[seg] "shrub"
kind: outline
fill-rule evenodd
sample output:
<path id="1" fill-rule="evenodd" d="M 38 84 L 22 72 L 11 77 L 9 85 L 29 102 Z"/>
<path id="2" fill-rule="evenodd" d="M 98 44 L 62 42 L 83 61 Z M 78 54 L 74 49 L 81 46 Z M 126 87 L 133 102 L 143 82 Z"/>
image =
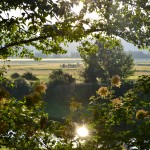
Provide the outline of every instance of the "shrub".
<path id="1" fill-rule="evenodd" d="M 91 97 L 90 102 L 89 109 L 92 117 L 84 122 L 91 121 L 88 123 L 92 128 L 94 134 L 89 137 L 91 138 L 87 142 L 85 146 L 89 147 L 91 144 L 93 148 L 96 145 L 101 145 L 100 149 L 107 150 L 107 149 L 116 150 L 121 150 L 123 145 L 127 145 L 128 149 L 133 146 L 137 147 L 142 150 L 149 150 L 150 146 L 150 133 L 148 132 L 150 129 L 150 111 L 149 107 L 150 103 L 149 104 L 150 98 L 150 76 L 142 75 L 144 76 L 140 76 L 134 84 L 133 88 L 129 90 L 121 97 L 116 97 L 114 92 L 112 88 L 114 86 L 111 82 L 111 86 L 107 87 L 110 94 L 104 96 L 104 92 L 97 92 L 97 94 Z M 114 87 L 118 88 L 116 83 Z M 89 142 L 91 142 L 90 144 L 89 146 Z"/>
<path id="2" fill-rule="evenodd" d="M 38 80 L 38 79 L 34 74 L 30 72 L 27 72 L 23 74 L 22 77 L 23 78 L 27 79 L 28 80 Z"/>
<path id="3" fill-rule="evenodd" d="M 18 99 L 21 99 L 22 98 L 29 93 L 30 89 L 30 86 L 25 79 L 21 78 L 17 78 L 14 82 L 14 87 L 11 92 L 11 93 L 13 96 L 14 97 Z"/>
<path id="4" fill-rule="evenodd" d="M 71 77 L 73 76 L 67 73 L 65 73 L 61 70 L 54 70 L 49 76 L 50 81 L 49 84 L 56 85 L 69 85 L 73 83 L 75 83 L 75 78 Z"/>
<path id="5" fill-rule="evenodd" d="M 13 73 L 12 75 L 11 73 L 11 78 L 14 79 L 19 78 L 21 76 L 17 73 Z"/>

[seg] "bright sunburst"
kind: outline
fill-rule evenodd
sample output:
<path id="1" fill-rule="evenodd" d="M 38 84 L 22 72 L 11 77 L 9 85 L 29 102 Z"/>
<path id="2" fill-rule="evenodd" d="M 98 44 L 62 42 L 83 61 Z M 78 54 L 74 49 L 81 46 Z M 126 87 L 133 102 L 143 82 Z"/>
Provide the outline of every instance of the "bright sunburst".
<path id="1" fill-rule="evenodd" d="M 79 136 L 84 137 L 88 136 L 89 132 L 87 128 L 84 126 L 80 127 L 78 127 L 76 131 Z"/>

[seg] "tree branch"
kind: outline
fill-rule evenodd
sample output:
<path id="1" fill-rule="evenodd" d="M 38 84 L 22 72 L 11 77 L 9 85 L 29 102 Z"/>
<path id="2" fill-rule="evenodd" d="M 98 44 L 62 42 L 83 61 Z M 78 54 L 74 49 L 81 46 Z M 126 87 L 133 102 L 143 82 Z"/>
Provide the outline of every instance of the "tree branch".
<path id="1" fill-rule="evenodd" d="M 51 36 L 47 35 L 45 36 L 40 36 L 25 40 L 23 40 L 15 42 L 10 43 L 5 45 L 1 47 L 0 46 L 0 51 L 3 50 L 4 50 L 11 47 L 18 45 L 25 44 L 27 44 L 31 42 L 40 40 L 45 39 Z M 85 31 L 85 34 L 92 33 L 93 32 L 104 31 L 101 29 L 89 29 Z"/>
<path id="2" fill-rule="evenodd" d="M 0 48 L 0 50 L 3 50 L 13 46 L 24 44 L 27 44 L 31 42 L 40 40 L 48 38 L 50 36 L 40 36 L 38 37 L 32 38 L 27 40 L 23 40 L 16 42 L 12 42 L 14 43 L 7 44 L 4 46 Z"/>
<path id="3" fill-rule="evenodd" d="M 96 29 L 88 29 L 84 32 L 87 33 L 88 34 L 89 33 L 97 32 L 104 31 L 106 30 L 98 29 L 94 28 Z"/>

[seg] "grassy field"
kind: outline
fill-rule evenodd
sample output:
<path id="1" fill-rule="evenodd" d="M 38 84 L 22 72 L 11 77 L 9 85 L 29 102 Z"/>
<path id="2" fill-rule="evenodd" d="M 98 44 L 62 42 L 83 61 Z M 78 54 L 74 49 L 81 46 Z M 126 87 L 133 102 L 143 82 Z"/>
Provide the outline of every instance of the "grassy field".
<path id="1" fill-rule="evenodd" d="M 21 75 L 26 72 L 31 72 L 36 75 L 39 79 L 43 81 L 47 81 L 49 76 L 52 71 L 57 69 L 61 69 L 59 64 L 52 63 L 50 64 L 34 65 L 32 67 L 30 66 L 21 66 L 23 65 L 19 66 L 12 66 L 8 71 L 8 76 L 10 77 L 12 73 L 15 73 L 16 72 L 20 74 Z M 69 69 L 62 69 L 66 72 L 73 75 L 75 78 L 77 75 L 77 67 L 76 69 L 72 69 L 68 68 Z"/>
<path id="2" fill-rule="evenodd" d="M 37 76 L 41 81 L 43 81 L 47 82 L 48 80 L 49 74 L 54 70 L 58 69 L 62 69 L 66 72 L 73 75 L 73 77 L 76 77 L 77 79 L 79 67 L 77 68 L 61 68 L 60 65 L 65 64 L 65 65 L 72 64 L 77 64 L 78 62 L 78 60 L 76 59 L 59 59 L 61 60 L 55 59 L 50 60 L 52 61 L 42 61 L 38 62 L 32 61 L 18 61 L 20 60 L 14 61 L 15 60 L 8 62 L 4 63 L 7 65 L 10 65 L 10 68 L 8 68 L 7 75 L 10 79 L 11 74 L 15 73 L 16 72 L 20 74 L 21 75 L 26 72 L 31 72 Z M 3 66 L 3 62 L 1 60 L 0 65 L 1 68 Z M 80 60 L 79 61 L 80 63 Z"/>
<path id="3" fill-rule="evenodd" d="M 58 69 L 62 69 L 66 72 L 73 75 L 73 77 L 78 77 L 78 72 L 80 68 L 79 67 L 75 68 L 61 68 L 60 65 L 65 64 L 76 64 L 79 62 L 82 66 L 82 64 L 81 60 L 73 59 L 53 59 L 49 61 L 44 61 L 38 62 L 26 60 L 22 61 L 19 60 L 15 61 L 15 60 L 8 62 L 5 63 L 11 66 L 10 67 L 7 74 L 10 79 L 11 74 L 15 73 L 16 72 L 20 74 L 21 75 L 26 72 L 31 72 L 37 76 L 41 81 L 43 81 L 47 82 L 48 80 L 49 75 L 53 70 Z M 134 76 L 131 76 L 130 79 L 135 79 L 139 76 L 144 74 L 145 75 L 150 75 L 150 62 L 136 62 L 136 64 L 134 68 L 135 72 Z M 0 62 L 0 68 L 3 64 L 3 62 Z"/>

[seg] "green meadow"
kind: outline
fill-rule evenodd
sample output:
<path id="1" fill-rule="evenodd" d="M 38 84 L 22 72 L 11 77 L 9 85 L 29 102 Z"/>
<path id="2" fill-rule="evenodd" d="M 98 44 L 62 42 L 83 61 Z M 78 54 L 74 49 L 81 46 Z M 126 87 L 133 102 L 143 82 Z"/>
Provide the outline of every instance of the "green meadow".
<path id="1" fill-rule="evenodd" d="M 31 72 L 37 76 L 41 81 L 47 82 L 48 80 L 49 75 L 53 70 L 57 69 L 61 69 L 66 72 L 70 74 L 74 77 L 78 78 L 79 77 L 78 75 L 79 71 L 83 65 L 83 63 L 81 59 L 70 59 L 66 58 L 68 59 L 50 59 L 39 61 L 32 61 L 27 59 L 26 61 L 25 58 L 22 62 L 22 60 L 16 60 L 5 62 L 5 65 L 10 65 L 10 66 L 7 71 L 7 76 L 10 78 L 12 74 L 16 72 L 20 74 L 21 75 L 26 72 Z M 138 62 L 138 60 L 135 64 L 134 68 L 135 72 L 133 76 L 129 77 L 129 79 L 135 79 L 139 76 L 142 75 L 150 75 L 150 62 Z M 80 65 L 80 67 L 71 68 L 65 67 L 67 68 L 62 68 L 61 65 L 64 64 L 66 65 L 71 64 L 76 64 L 79 63 Z M 2 60 L 0 63 L 0 66 L 4 65 L 3 64 Z"/>

